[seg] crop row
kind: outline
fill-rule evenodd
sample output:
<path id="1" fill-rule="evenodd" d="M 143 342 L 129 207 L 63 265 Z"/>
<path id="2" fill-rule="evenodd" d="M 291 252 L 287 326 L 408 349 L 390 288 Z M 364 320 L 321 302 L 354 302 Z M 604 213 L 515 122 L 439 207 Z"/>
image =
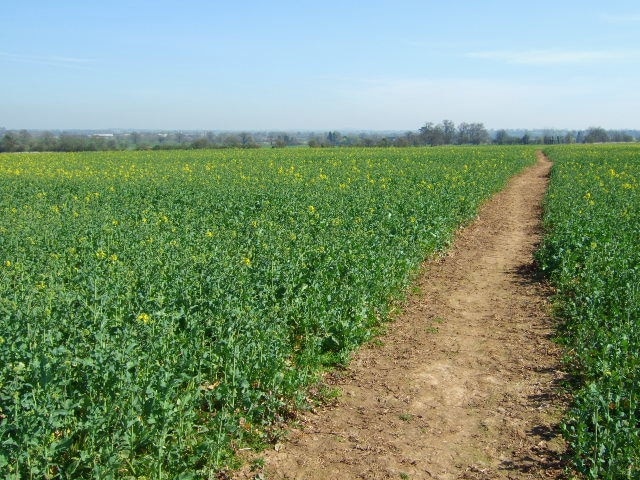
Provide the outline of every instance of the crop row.
<path id="1" fill-rule="evenodd" d="M 323 366 L 346 361 L 350 352 L 389 316 L 390 300 L 401 295 L 412 273 L 426 256 L 446 246 L 457 226 L 473 217 L 479 204 L 535 158 L 533 148 L 483 148 L 209 151 L 7 155 L 0 157 L 0 470 L 10 478 L 188 478 L 208 475 L 231 462 L 234 445 L 267 439 L 268 426 L 304 401 L 304 390 Z"/>
<path id="2" fill-rule="evenodd" d="M 571 372 L 576 379 L 574 402 L 564 424 L 565 437 L 570 441 L 573 462 L 576 469 L 590 479 L 636 479 L 640 477 L 640 173 L 640 148 L 636 145 L 615 146 L 602 145 L 585 147 L 571 146 L 549 148 L 547 152 L 555 162 L 546 206 L 545 223 L 548 232 L 538 256 L 543 269 L 547 271 L 558 290 L 558 312 L 563 321 L 561 336 L 567 347 Z"/>

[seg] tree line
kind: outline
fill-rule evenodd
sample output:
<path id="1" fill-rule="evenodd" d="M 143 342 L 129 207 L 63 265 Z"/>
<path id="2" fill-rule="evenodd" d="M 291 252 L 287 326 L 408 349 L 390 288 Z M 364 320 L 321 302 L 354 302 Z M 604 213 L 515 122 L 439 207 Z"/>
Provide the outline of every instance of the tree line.
<path id="1" fill-rule="evenodd" d="M 338 132 L 330 132 L 323 136 L 314 135 L 307 143 L 311 147 L 357 146 L 366 147 L 376 146 L 381 147 L 394 146 L 398 147 L 417 146 L 467 145 L 494 144 L 502 145 L 519 144 L 552 144 L 575 143 L 628 142 L 636 141 L 638 139 L 626 131 L 606 130 L 600 127 L 591 127 L 585 131 L 545 132 L 538 134 L 533 134 L 526 131 L 519 135 L 503 129 L 490 133 L 482 123 L 461 123 L 456 126 L 451 120 L 445 120 L 437 124 L 427 122 L 415 132 L 410 131 L 400 135 L 382 135 L 373 133 L 352 135 L 343 135 Z"/>
<path id="2" fill-rule="evenodd" d="M 0 139 L 0 152 L 26 152 L 30 151 L 67 152 L 91 151 L 132 150 L 204 149 L 211 148 L 257 148 L 261 146 L 251 134 L 243 132 L 237 133 L 215 134 L 211 132 L 201 136 L 188 135 L 181 132 L 174 132 L 162 134 L 143 132 L 134 132 L 116 135 L 112 134 L 87 134 L 65 133 L 57 135 L 50 132 L 40 132 L 33 134 L 25 129 L 17 132 L 12 131 L 6 132 Z"/>
<path id="3" fill-rule="evenodd" d="M 114 134 L 84 134 L 63 132 L 57 135 L 51 132 L 7 131 L 0 137 L 0 152 L 55 151 L 155 150 L 183 149 L 246 148 L 256 148 L 265 147 L 280 148 L 305 145 L 316 148 L 325 147 L 391 147 L 497 144 L 501 145 L 516 144 L 541 144 L 619 142 L 629 142 L 638 140 L 628 131 L 606 130 L 600 127 L 591 127 L 583 131 L 544 132 L 540 134 L 531 134 L 525 131 L 515 135 L 514 131 L 500 130 L 490 133 L 482 123 L 461 123 L 457 126 L 449 119 L 436 124 L 428 121 L 416 131 L 397 133 L 364 132 L 343 134 L 337 131 L 330 131 L 326 133 L 300 132 L 293 133 L 277 132 L 230 133 L 200 132 L 185 132 L 177 131 L 166 133 L 139 131 Z"/>

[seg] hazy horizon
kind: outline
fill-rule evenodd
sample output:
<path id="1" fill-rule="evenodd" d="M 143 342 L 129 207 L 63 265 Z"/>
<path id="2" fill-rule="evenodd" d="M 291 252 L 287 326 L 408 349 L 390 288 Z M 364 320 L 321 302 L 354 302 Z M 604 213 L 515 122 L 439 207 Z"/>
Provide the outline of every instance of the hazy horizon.
<path id="1" fill-rule="evenodd" d="M 184 3 L 117 0 L 109 3 L 31 1 L 5 7 L 0 52 L 0 126 L 13 130 L 100 130 L 105 129 L 259 131 L 414 131 L 426 122 L 483 122 L 488 129 L 583 130 L 595 126 L 611 129 L 640 129 L 640 46 L 640 6 L 635 2 L 554 2 L 543 0 L 531 5 L 505 1 L 448 3 L 425 1 L 372 1 L 361 7 L 332 0 L 321 2 L 292 1 L 229 3 L 190 1 Z"/>

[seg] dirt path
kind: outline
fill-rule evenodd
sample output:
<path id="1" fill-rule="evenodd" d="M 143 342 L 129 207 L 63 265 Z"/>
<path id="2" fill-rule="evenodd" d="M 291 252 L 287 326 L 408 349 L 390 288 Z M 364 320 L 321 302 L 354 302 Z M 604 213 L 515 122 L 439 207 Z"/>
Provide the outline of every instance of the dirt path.
<path id="1" fill-rule="evenodd" d="M 264 470 L 240 473 L 240 478 L 292 479 L 501 479 L 560 478 L 562 466 L 557 458 L 564 447 L 556 428 L 561 401 L 553 389 L 561 376 L 558 348 L 551 342 L 552 324 L 548 316 L 547 293 L 534 275 L 532 254 L 540 235 L 541 202 L 547 185 L 550 163 L 540 155 L 538 164 L 512 180 L 507 188 L 484 206 L 477 221 L 460 233 L 452 250 L 444 257 L 426 264 L 415 295 L 407 301 L 404 312 L 389 327 L 389 333 L 356 354 L 350 367 L 327 380 L 344 392 L 335 404 L 301 417 L 301 428 L 291 431 L 287 440 L 264 454 Z"/>

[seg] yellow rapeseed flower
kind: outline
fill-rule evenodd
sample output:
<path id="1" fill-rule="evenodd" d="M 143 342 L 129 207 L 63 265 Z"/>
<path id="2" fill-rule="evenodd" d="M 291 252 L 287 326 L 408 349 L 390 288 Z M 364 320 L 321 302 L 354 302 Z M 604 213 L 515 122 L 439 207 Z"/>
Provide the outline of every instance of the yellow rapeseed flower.
<path id="1" fill-rule="evenodd" d="M 152 317 L 147 313 L 143 313 L 145 312 L 138 314 L 137 320 L 140 321 L 145 324 L 149 324 L 152 320 Z"/>

